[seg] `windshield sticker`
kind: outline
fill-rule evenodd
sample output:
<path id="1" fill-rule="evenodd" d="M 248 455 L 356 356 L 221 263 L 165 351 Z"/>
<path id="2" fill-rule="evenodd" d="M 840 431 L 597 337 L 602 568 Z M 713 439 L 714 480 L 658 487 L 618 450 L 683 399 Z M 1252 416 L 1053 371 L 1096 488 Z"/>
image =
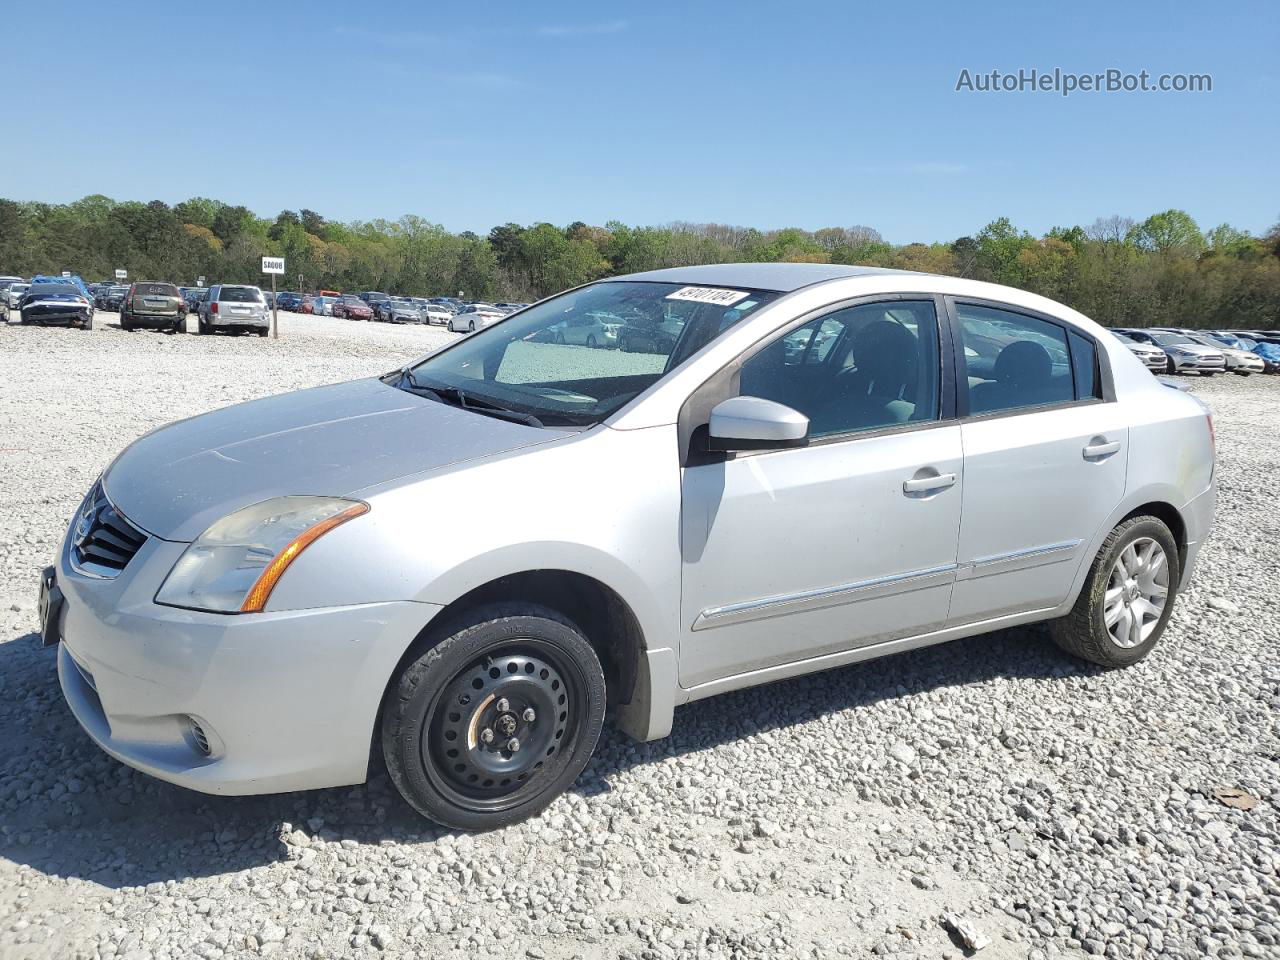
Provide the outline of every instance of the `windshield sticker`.
<path id="1" fill-rule="evenodd" d="M 730 306 L 749 296 L 747 292 L 718 288 L 687 286 L 668 294 L 665 299 L 699 302 L 723 306 Z"/>

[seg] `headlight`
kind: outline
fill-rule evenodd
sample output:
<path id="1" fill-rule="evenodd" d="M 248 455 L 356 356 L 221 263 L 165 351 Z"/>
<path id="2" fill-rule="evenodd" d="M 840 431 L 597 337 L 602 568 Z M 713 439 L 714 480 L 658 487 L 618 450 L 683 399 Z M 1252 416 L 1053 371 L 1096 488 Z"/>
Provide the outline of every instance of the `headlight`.
<path id="1" fill-rule="evenodd" d="M 156 603 L 226 613 L 261 612 L 281 575 L 308 545 L 340 524 L 368 512 L 369 506 L 362 502 L 330 497 L 294 496 L 271 499 L 245 508 L 218 520 L 184 551 L 156 595 Z"/>

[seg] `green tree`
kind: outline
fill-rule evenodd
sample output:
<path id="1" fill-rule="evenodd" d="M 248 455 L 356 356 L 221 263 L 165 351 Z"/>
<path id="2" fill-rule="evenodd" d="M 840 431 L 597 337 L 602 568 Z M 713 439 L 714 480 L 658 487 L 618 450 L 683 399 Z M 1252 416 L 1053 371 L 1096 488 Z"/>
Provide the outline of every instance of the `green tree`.
<path id="1" fill-rule="evenodd" d="M 1204 247 L 1204 239 L 1195 221 L 1183 210 L 1171 209 L 1151 216 L 1131 230 L 1129 239 L 1140 248 L 1161 253 L 1174 253 L 1192 256 L 1198 255 Z"/>

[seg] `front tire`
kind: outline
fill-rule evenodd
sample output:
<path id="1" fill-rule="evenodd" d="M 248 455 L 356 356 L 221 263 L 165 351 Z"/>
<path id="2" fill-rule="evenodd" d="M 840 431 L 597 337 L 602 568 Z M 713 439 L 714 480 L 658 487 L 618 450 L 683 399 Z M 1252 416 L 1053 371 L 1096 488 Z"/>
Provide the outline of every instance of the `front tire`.
<path id="1" fill-rule="evenodd" d="M 1139 661 L 1149 653 L 1163 633 L 1173 609 L 1181 572 L 1177 544 L 1165 523 L 1156 517 L 1143 515 L 1124 520 L 1108 536 L 1095 559 L 1072 611 L 1066 616 L 1050 623 L 1050 635 L 1063 650 L 1077 657 L 1107 667 L 1126 667 Z"/>
<path id="2" fill-rule="evenodd" d="M 542 811 L 578 778 L 600 737 L 605 709 L 605 682 L 597 655 L 577 626 L 550 609 L 537 606 L 492 605 L 448 626 L 449 635 L 424 648 L 391 683 L 382 712 L 382 747 L 390 777 L 405 800 L 421 814 L 445 826 L 468 830 L 489 830 L 519 822 Z"/>

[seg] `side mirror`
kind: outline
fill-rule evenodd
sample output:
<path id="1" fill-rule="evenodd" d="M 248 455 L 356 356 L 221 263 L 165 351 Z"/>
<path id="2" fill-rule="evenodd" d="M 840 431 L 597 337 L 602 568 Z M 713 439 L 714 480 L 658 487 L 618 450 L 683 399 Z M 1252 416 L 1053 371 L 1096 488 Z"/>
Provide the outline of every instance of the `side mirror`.
<path id="1" fill-rule="evenodd" d="M 748 396 L 740 396 L 725 400 L 715 406 L 710 413 L 708 446 L 711 450 L 724 452 L 802 447 L 808 444 L 809 418 L 790 407 L 766 399 Z"/>

